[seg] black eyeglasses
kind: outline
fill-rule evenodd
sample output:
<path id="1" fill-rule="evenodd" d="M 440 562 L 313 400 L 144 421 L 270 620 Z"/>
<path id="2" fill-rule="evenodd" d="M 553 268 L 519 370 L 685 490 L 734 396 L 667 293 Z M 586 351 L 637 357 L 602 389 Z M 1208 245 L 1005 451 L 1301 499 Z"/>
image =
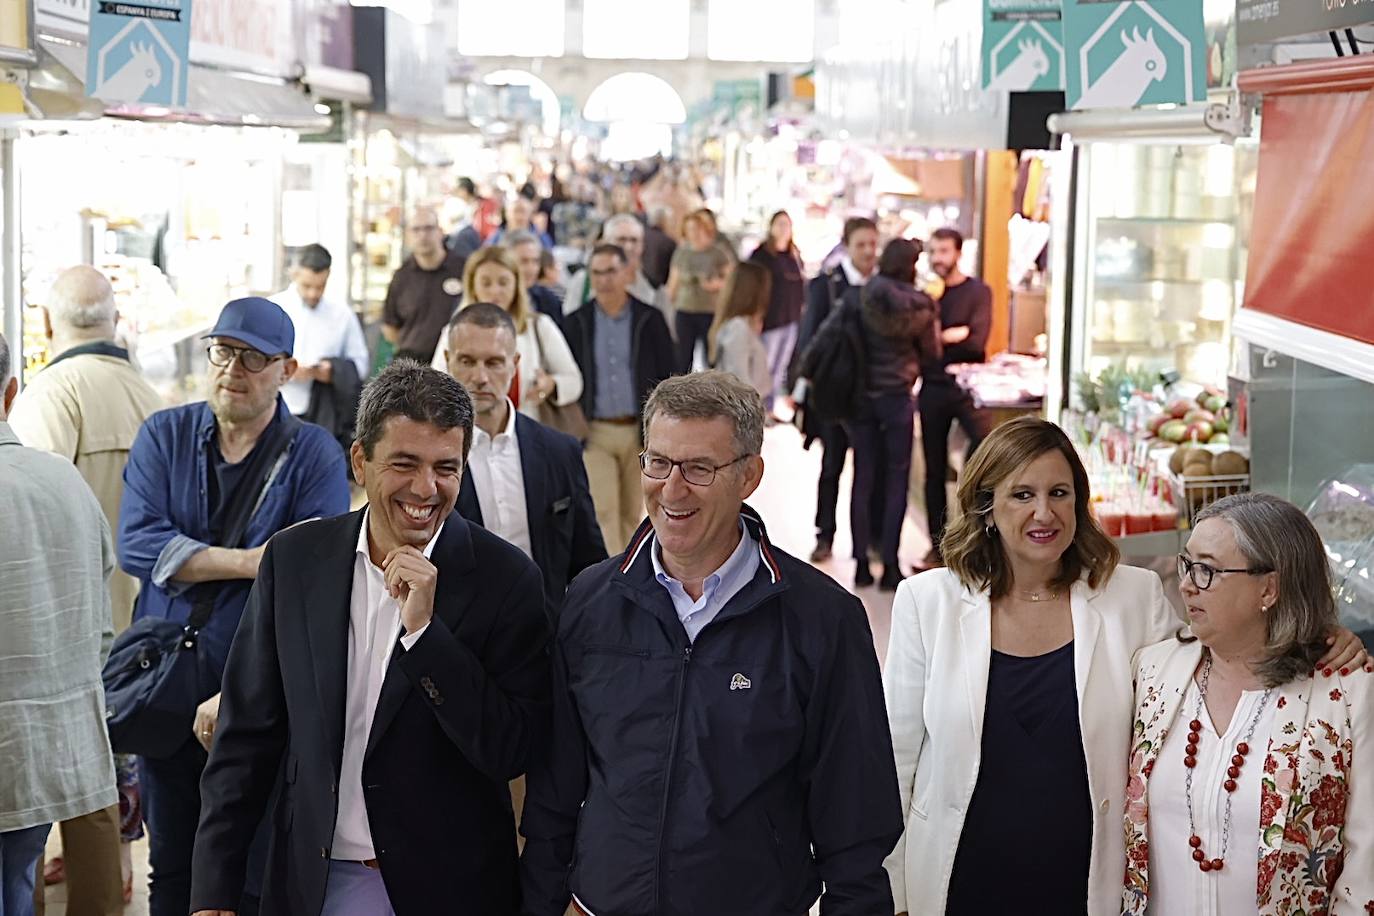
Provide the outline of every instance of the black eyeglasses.
<path id="1" fill-rule="evenodd" d="M 225 344 L 212 344 L 207 349 L 207 357 L 210 363 L 218 367 L 229 367 L 236 357 L 245 371 L 252 373 L 260 373 L 271 363 L 283 358 L 281 355 L 269 356 L 256 349 L 248 347 L 237 347 Z"/>
<path id="2" fill-rule="evenodd" d="M 659 456 L 651 456 L 646 452 L 639 456 L 642 470 L 645 476 L 658 480 L 668 480 L 674 467 L 680 468 L 682 476 L 687 483 L 699 486 L 711 486 L 718 471 L 737 463 L 751 456 L 746 454 L 719 465 L 714 465 L 706 461 L 698 460 L 675 461 Z"/>
<path id="3" fill-rule="evenodd" d="M 1216 574 L 1242 573 L 1249 575 L 1261 575 L 1273 571 L 1266 568 L 1217 568 L 1205 563 L 1191 561 L 1180 553 L 1177 557 L 1177 573 L 1181 582 L 1185 577 L 1190 579 L 1195 587 L 1203 591 L 1209 589 Z"/>

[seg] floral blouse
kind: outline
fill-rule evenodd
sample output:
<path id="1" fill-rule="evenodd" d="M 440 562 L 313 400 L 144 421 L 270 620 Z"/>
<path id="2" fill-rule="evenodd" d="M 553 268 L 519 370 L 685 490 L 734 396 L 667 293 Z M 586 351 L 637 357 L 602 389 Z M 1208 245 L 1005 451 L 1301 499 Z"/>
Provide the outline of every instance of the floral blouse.
<path id="1" fill-rule="evenodd" d="M 1263 766 L 1259 835 L 1253 839 L 1258 860 L 1257 911 L 1262 916 L 1374 916 L 1374 772 L 1374 676 L 1359 669 L 1348 676 L 1300 678 L 1281 687 Z M 1141 650 L 1136 665 L 1136 713 L 1129 759 L 1124 821 L 1127 860 L 1122 901 L 1122 916 L 1145 914 L 1149 899 L 1149 791 L 1151 774 L 1168 731 L 1181 716 L 1181 701 L 1201 659 L 1202 645 L 1172 639 Z"/>

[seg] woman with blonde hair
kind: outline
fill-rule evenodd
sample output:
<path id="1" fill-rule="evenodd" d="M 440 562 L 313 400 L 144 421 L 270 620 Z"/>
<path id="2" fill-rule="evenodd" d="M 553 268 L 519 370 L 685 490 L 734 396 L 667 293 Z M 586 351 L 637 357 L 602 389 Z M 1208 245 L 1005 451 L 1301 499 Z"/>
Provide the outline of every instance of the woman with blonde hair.
<path id="1" fill-rule="evenodd" d="M 767 352 L 761 337 L 762 326 L 769 307 L 772 279 L 769 270 L 760 264 L 743 261 L 733 272 L 719 300 L 714 320 L 708 335 L 708 362 L 715 368 L 731 372 L 758 391 L 761 397 L 769 395 L 772 385 Z"/>
<path id="2" fill-rule="evenodd" d="M 509 312 L 516 326 L 519 367 L 517 382 L 518 410 L 533 419 L 541 420 L 541 406 L 546 402 L 561 406 L 576 403 L 582 395 L 583 378 L 564 336 L 552 318 L 535 310 L 522 281 L 518 263 L 511 252 L 501 245 L 481 249 L 470 256 L 465 265 L 463 297 L 459 309 L 480 301 L 494 304 Z M 448 337 L 447 331 L 440 339 L 431 364 L 436 369 L 447 371 L 446 357 Z"/>
<path id="3" fill-rule="evenodd" d="M 1136 664 L 1136 710 L 1125 812 L 1127 863 L 1121 913 L 1261 914 L 1374 913 L 1374 684 L 1369 668 L 1346 666 L 1329 676 L 1313 678 L 1313 668 L 1337 619 L 1327 556 L 1317 531 L 1301 509 L 1272 495 L 1244 494 L 1225 498 L 1202 509 L 1178 564 L 1179 590 L 1187 608 L 1190 631 L 1141 651 Z"/>
<path id="4" fill-rule="evenodd" d="M 1126 853 L 1120 826 L 1126 783 L 1125 757 L 1131 740 L 1132 660 L 1138 650 L 1169 635 L 1179 625 L 1156 574 L 1119 565 L 1119 550 L 1091 516 L 1088 474 L 1070 440 L 1057 425 L 1025 416 L 998 427 L 974 453 L 958 486 L 959 517 L 948 524 L 941 547 L 948 567 L 925 572 L 902 583 L 895 598 L 884 684 L 907 830 L 887 862 L 897 913 L 982 914 L 1007 911 L 1084 914 L 1118 913 Z M 1365 662 L 1365 654 L 1354 634 L 1342 630 L 1325 642 L 1334 645 L 1324 661 L 1339 666 Z"/>

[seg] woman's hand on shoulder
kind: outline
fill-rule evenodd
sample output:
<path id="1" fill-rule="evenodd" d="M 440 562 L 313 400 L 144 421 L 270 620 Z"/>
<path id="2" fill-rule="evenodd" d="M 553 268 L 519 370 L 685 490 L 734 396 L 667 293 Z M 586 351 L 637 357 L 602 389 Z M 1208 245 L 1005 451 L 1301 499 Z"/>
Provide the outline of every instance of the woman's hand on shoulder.
<path id="1" fill-rule="evenodd" d="M 1363 667 L 1367 670 L 1374 671 L 1374 666 L 1368 652 L 1359 637 L 1346 627 L 1337 627 L 1326 640 L 1329 650 L 1317 664 L 1317 674 L 1329 677 L 1338 672 L 1343 675 Z"/>

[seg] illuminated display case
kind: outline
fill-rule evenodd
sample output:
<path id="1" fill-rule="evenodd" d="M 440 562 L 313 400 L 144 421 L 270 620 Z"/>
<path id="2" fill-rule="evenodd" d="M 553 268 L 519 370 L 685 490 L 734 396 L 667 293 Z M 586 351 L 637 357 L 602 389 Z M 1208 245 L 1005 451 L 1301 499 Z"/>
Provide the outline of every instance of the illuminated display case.
<path id="1" fill-rule="evenodd" d="M 1232 145 L 1217 142 L 1191 143 L 1092 142 L 1079 148 L 1076 248 L 1074 255 L 1071 371 L 1096 376 L 1110 365 L 1145 371 L 1177 369 L 1187 381 L 1224 386 L 1230 355 L 1230 324 L 1243 290 L 1249 205 L 1252 200 L 1258 148 L 1256 142 L 1241 140 Z"/>

